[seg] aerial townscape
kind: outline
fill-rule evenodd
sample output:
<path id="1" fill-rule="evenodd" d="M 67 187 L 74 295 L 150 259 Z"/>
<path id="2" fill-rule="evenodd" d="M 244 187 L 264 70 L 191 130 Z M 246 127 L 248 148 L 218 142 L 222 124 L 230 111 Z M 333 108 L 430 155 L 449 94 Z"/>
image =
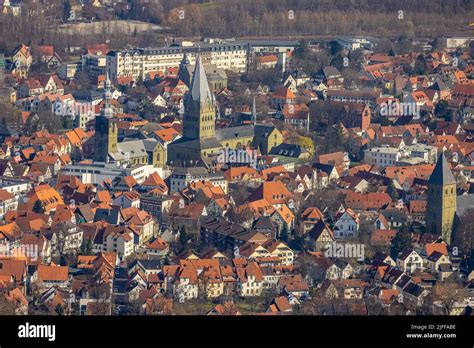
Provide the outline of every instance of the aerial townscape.
<path id="1" fill-rule="evenodd" d="M 378 1 L 376 14 L 371 8 L 371 1 L 272 1 L 99 0 L 0 0 L 0 315 L 472 315 L 474 294 L 474 22 L 469 1 L 404 1 L 404 8 L 392 1 Z"/>

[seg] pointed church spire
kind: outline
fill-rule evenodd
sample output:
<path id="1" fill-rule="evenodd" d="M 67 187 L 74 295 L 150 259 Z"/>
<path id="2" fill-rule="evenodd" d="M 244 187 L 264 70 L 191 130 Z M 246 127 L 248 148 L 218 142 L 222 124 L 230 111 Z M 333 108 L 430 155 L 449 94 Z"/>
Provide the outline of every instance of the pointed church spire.
<path id="1" fill-rule="evenodd" d="M 428 184 L 431 185 L 438 185 L 442 186 L 446 185 L 455 184 L 456 182 L 448 163 L 443 151 L 439 156 L 435 167 L 429 179 Z"/>
<path id="2" fill-rule="evenodd" d="M 188 87 L 189 88 L 191 84 L 191 78 L 190 63 L 186 52 L 184 52 L 183 57 L 180 63 L 178 71 L 178 78 L 185 83 Z"/>
<path id="3" fill-rule="evenodd" d="M 105 84 L 106 88 L 108 85 L 109 87 L 111 83 L 109 73 L 107 69 L 106 74 L 106 79 Z"/>
<path id="4" fill-rule="evenodd" d="M 112 84 L 109 75 L 108 70 L 106 73 L 106 78 L 104 86 L 104 98 L 106 101 L 107 103 L 112 97 Z"/>
<path id="5" fill-rule="evenodd" d="M 104 104 L 102 109 L 101 110 L 101 116 L 110 117 L 114 116 L 113 115 L 113 109 L 111 105 L 112 95 L 112 84 L 109 75 L 108 70 L 106 73 L 106 78 L 104 88 L 104 95 L 103 100 L 104 98 Z"/>
<path id="6" fill-rule="evenodd" d="M 212 103 L 214 100 L 213 95 L 210 90 L 207 78 L 203 64 L 200 56 L 198 56 L 191 84 L 189 96 L 192 101 L 199 101 L 201 105 L 206 102 L 208 98 Z"/>

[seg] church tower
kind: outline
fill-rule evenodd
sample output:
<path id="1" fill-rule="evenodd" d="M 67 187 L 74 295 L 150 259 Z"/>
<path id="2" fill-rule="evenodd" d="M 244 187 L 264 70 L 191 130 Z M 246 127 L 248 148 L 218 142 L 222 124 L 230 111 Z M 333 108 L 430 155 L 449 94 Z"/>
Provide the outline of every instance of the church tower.
<path id="1" fill-rule="evenodd" d="M 112 86 L 107 72 L 107 77 L 105 82 L 104 105 L 100 112 L 100 115 L 95 118 L 95 144 L 94 161 L 99 162 L 107 162 L 109 153 L 113 153 L 117 152 L 118 132 L 118 128 L 115 120 L 113 119 L 114 115 L 114 111 L 111 104 L 112 96 Z"/>
<path id="2" fill-rule="evenodd" d="M 456 181 L 443 152 L 438 158 L 437 163 L 428 182 L 428 191 L 426 217 L 426 228 L 427 232 L 441 236 L 446 243 L 450 244 L 451 242 L 454 218 L 457 204 L 456 197 Z"/>
<path id="3" fill-rule="evenodd" d="M 201 57 L 198 57 L 192 78 L 190 89 L 185 98 L 185 110 L 183 123 L 184 125 L 183 133 L 185 138 L 196 140 L 198 140 L 215 137 L 215 110 L 214 97 L 209 88 L 208 82 L 202 62 Z"/>
<path id="4" fill-rule="evenodd" d="M 190 62 L 187 56 L 186 52 L 185 52 L 179 66 L 178 73 L 178 78 L 182 81 L 190 88 L 192 75 L 190 69 Z"/>

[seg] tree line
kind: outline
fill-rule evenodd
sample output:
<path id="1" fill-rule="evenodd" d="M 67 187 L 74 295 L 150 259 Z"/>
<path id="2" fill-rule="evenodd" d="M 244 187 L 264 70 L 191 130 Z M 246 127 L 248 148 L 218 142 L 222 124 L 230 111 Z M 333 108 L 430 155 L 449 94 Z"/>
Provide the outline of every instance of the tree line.
<path id="1" fill-rule="evenodd" d="M 380 0 L 283 0 L 279 1 L 265 0 L 217 0 L 212 3 L 198 4 L 194 1 L 183 1 L 181 5 L 170 10 L 166 18 L 174 33 L 184 36 L 194 35 L 211 36 L 262 36 L 368 34 L 396 37 L 402 35 L 422 37 L 442 34 L 449 30 L 455 30 L 462 26 L 467 25 L 472 17 L 473 0 L 444 1 L 440 0 L 406 0 L 398 1 Z M 176 15 L 177 9 L 184 9 L 184 18 Z"/>
<path id="2" fill-rule="evenodd" d="M 115 3 L 111 9 L 90 7 L 83 7 L 83 15 L 94 20 L 121 19 L 130 19 L 161 24 L 168 29 L 161 35 L 155 32 L 135 33 L 123 33 L 119 27 L 106 23 L 101 34 L 93 36 L 86 32 L 67 33 L 59 28 L 67 15 L 70 6 L 68 0 L 52 0 L 40 8 L 33 0 L 26 0 L 22 16 L 0 15 L 0 48 L 21 42 L 33 44 L 54 44 L 64 48 L 70 45 L 110 40 L 111 45 L 135 44 L 144 46 L 157 43 L 164 35 L 182 37 L 202 37 L 283 36 L 298 36 L 371 35 L 386 37 L 417 37 L 438 36 L 455 32 L 462 28 L 465 29 L 474 16 L 474 0 L 401 0 L 397 1 L 383 0 L 221 0 L 208 1 L 190 0 L 143 0 Z"/>

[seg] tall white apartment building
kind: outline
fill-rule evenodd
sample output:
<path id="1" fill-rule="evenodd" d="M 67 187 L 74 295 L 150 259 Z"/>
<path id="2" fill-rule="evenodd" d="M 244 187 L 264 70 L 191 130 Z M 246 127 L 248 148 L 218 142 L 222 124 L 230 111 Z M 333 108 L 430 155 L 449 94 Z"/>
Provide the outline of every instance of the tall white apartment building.
<path id="1" fill-rule="evenodd" d="M 195 64 L 196 56 L 200 54 L 204 64 L 211 64 L 220 69 L 230 70 L 241 74 L 247 70 L 248 52 L 248 44 L 244 43 L 226 43 L 224 44 L 203 44 L 191 46 L 175 46 L 156 48 L 141 48 L 112 51 L 107 54 L 107 69 L 111 78 L 115 80 L 119 77 L 132 77 L 136 79 L 140 78 L 145 80 L 150 72 L 165 71 L 170 68 L 178 68 L 185 52 L 191 64 Z"/>
<path id="2" fill-rule="evenodd" d="M 211 39 L 204 42 L 195 43 L 187 42 L 180 45 L 175 44 L 167 47 L 160 47 L 138 48 L 110 51 L 107 55 L 107 68 L 110 77 L 114 80 L 118 77 L 132 77 L 135 79 L 141 78 L 145 80 L 148 74 L 152 72 L 164 71 L 170 68 L 178 68 L 185 52 L 191 65 L 195 64 L 196 56 L 200 55 L 204 65 L 214 65 L 219 69 L 229 70 L 238 73 L 246 72 L 252 64 L 254 55 L 282 53 L 286 53 L 293 52 L 298 45 L 298 41 L 292 40 L 253 40 L 249 41 L 217 40 Z"/>

